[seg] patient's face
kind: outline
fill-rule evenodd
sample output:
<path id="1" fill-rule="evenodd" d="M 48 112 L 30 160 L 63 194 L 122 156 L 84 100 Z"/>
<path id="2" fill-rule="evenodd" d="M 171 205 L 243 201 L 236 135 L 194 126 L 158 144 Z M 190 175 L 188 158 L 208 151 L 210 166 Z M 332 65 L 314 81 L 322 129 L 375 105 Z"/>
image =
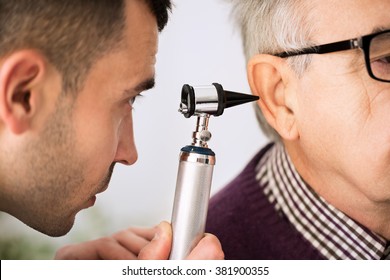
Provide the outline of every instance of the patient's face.
<path id="1" fill-rule="evenodd" d="M 367 72 L 362 51 L 358 49 L 319 55 L 313 55 L 311 63 L 307 71 L 299 82 L 298 104 L 300 109 L 296 112 L 302 148 L 308 160 L 307 167 L 311 168 L 310 175 L 313 179 L 318 176 L 333 178 L 332 184 L 333 192 L 339 195 L 343 192 L 351 191 L 355 193 L 363 194 L 365 204 L 375 202 L 390 203 L 390 83 L 381 82 L 370 78 Z M 390 1 L 384 0 L 351 0 L 339 1 L 317 1 L 314 13 L 311 18 L 316 31 L 313 39 L 316 44 L 323 44 L 352 38 L 372 33 L 377 29 L 390 29 L 390 23 Z M 342 188 L 347 185 L 351 189 Z"/>

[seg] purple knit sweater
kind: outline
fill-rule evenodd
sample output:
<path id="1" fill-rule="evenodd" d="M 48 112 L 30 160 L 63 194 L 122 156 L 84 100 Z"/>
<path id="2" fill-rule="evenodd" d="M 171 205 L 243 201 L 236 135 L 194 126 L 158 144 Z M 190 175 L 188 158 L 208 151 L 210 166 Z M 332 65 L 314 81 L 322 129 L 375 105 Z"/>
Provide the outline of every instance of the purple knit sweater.
<path id="1" fill-rule="evenodd" d="M 213 197 L 210 202 L 207 222 L 206 227 L 206 231 L 214 234 L 218 237 L 222 244 L 226 259 L 247 259 L 320 259 L 325 258 L 284 218 L 275 211 L 274 206 L 270 204 L 256 180 L 256 167 L 260 159 L 263 155 L 273 144 L 269 144 L 263 149 L 252 159 L 239 176 Z"/>

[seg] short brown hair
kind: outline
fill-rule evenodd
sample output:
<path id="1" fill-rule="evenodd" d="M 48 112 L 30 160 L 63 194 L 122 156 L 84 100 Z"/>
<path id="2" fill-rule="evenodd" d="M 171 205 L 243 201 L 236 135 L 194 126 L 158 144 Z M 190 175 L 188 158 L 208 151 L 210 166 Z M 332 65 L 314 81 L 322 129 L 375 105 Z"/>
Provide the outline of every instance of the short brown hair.
<path id="1" fill-rule="evenodd" d="M 43 53 L 48 59 L 59 71 L 63 77 L 63 90 L 77 92 L 82 85 L 85 77 L 94 62 L 107 51 L 115 47 L 121 41 L 123 30 L 125 25 L 124 0 L 0 0 L 0 57 L 5 56 L 15 50 L 26 48 L 36 49 Z M 160 32 L 168 21 L 168 11 L 171 7 L 170 0 L 145 0 L 156 18 Z"/>

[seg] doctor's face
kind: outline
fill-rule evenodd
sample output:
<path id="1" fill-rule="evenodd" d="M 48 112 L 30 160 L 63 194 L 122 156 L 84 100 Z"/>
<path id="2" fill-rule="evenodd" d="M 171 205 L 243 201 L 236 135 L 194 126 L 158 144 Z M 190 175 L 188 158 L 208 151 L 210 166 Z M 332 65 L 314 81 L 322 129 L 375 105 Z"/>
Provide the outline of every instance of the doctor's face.
<path id="1" fill-rule="evenodd" d="M 341 209 L 348 207 L 349 201 L 337 201 L 337 196 L 344 197 L 340 194 L 350 194 L 351 199 L 359 197 L 361 208 L 374 203 L 390 203 L 390 84 L 372 79 L 367 71 L 362 50 L 356 49 L 312 56 L 312 61 L 299 83 L 298 108 L 296 112 L 302 151 L 306 160 L 306 166 L 310 171 L 301 170 L 309 184 L 315 186 L 320 194 L 327 193 L 334 204 L 344 205 Z M 344 0 L 342 1 L 315 1 L 313 13 L 310 17 L 316 30 L 313 40 L 316 44 L 325 44 L 366 35 L 376 31 L 390 28 L 390 0 Z M 379 63 L 375 63 L 371 66 L 379 71 L 390 71 L 388 58 Z"/>
<path id="2" fill-rule="evenodd" d="M 80 210 L 91 206 L 95 203 L 96 195 L 107 188 L 115 162 L 130 165 L 136 162 L 137 156 L 133 135 L 132 102 L 137 95 L 153 86 L 155 60 L 158 30 L 155 18 L 143 1 L 128 1 L 126 8 L 126 25 L 120 47 L 106 54 L 94 64 L 86 78 L 84 86 L 76 96 L 61 95 L 57 101 L 57 108 L 47 122 L 47 126 L 39 137 L 26 148 L 20 167 L 24 174 L 23 178 L 18 178 L 20 186 L 24 186 L 25 192 L 19 203 L 23 204 L 23 210 L 14 210 L 14 215 L 32 227 L 47 234 L 56 236 L 65 234 L 72 227 L 75 216 Z"/>

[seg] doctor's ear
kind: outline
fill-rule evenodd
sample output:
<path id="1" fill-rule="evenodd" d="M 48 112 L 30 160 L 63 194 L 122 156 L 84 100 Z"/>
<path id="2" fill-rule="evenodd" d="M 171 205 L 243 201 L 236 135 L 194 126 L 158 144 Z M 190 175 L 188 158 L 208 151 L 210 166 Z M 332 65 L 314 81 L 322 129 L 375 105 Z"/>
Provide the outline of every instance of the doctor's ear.
<path id="1" fill-rule="evenodd" d="M 46 60 L 41 54 L 33 50 L 22 50 L 13 53 L 2 60 L 0 66 L 0 120 L 13 134 L 20 134 L 28 130 L 31 125 L 33 119 L 36 115 L 43 97 L 42 96 L 43 83 L 45 82 Z"/>
<path id="2" fill-rule="evenodd" d="M 295 87 L 296 75 L 290 68 L 285 60 L 275 56 L 264 54 L 259 54 L 252 58 L 248 63 L 247 72 L 248 78 L 252 93 L 261 97 L 257 103 L 269 125 L 275 129 L 284 140 L 295 140 L 299 138 L 299 133 L 296 122 L 296 116 L 294 112 L 296 108 L 296 92 Z"/>

